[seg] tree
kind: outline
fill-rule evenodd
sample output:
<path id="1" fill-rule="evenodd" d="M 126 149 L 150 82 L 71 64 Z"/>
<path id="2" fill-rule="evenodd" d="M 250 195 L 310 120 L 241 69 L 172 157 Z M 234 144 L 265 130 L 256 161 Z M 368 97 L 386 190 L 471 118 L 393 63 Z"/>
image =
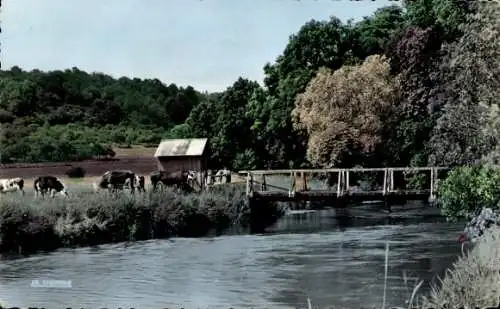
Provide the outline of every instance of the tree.
<path id="1" fill-rule="evenodd" d="M 477 161 L 483 156 L 492 157 L 492 152 L 498 144 L 498 139 L 495 129 L 495 116 L 499 103 L 498 91 L 500 84 L 500 74 L 499 51 L 500 43 L 498 2 L 478 2 L 478 13 L 470 15 L 462 37 L 457 42 L 444 47 L 447 57 L 441 68 L 444 76 L 441 89 L 442 107 L 442 114 L 438 120 L 431 141 L 432 154 L 430 158 L 431 164 L 448 166 L 469 164 Z"/>
<path id="2" fill-rule="evenodd" d="M 415 26 L 423 29 L 430 28 L 439 29 L 445 41 L 451 42 L 462 35 L 461 25 L 466 21 L 467 15 L 473 11 L 472 1 L 456 0 L 404 0 L 404 6 L 406 10 L 405 18 L 408 26 Z"/>
<path id="3" fill-rule="evenodd" d="M 366 17 L 355 25 L 353 27 L 353 34 L 355 39 L 353 41 L 353 55 L 359 59 L 365 59 L 368 55 L 381 54 L 385 52 L 392 39 L 403 26 L 405 21 L 403 11 L 401 7 L 397 5 L 392 6 L 384 7 L 377 10 L 372 16 Z"/>
<path id="4" fill-rule="evenodd" d="M 436 100 L 436 82 L 438 78 L 435 73 L 439 69 L 438 65 L 441 60 L 441 56 L 439 52 L 441 45 L 441 38 L 436 30 L 431 28 L 423 29 L 416 27 L 409 27 L 402 38 L 397 43 L 392 50 L 391 64 L 393 72 L 399 72 L 397 79 L 399 91 L 401 95 L 401 102 L 397 107 L 397 121 L 394 125 L 387 149 L 391 161 L 389 165 L 403 166 L 414 165 L 421 166 L 427 164 L 427 142 L 435 122 L 435 117 L 432 109 Z"/>
<path id="5" fill-rule="evenodd" d="M 359 66 L 345 66 L 335 71 L 327 69 L 321 69 L 316 76 L 308 85 L 306 91 L 298 96 L 292 118 L 296 128 L 306 130 L 309 137 L 307 155 L 312 164 L 323 167 L 344 166 L 350 166 L 361 163 L 361 159 L 372 156 L 378 151 L 378 147 L 384 142 L 385 128 L 384 123 L 391 117 L 393 108 L 397 104 L 398 98 L 395 80 L 390 73 L 390 65 L 387 57 L 375 55 L 369 57 Z"/>
<path id="6" fill-rule="evenodd" d="M 266 100 L 260 104 L 267 105 L 266 109 L 270 111 L 269 118 L 264 134 L 268 142 L 266 147 L 274 158 L 269 167 L 284 165 L 298 166 L 304 163 L 306 148 L 305 140 L 301 132 L 294 132 L 291 120 L 291 113 L 294 108 L 294 103 L 296 95 L 304 91 L 307 84 L 321 66 L 336 69 L 342 66 L 346 58 L 350 58 L 351 40 L 352 33 L 350 27 L 343 25 L 339 19 L 333 17 L 326 21 L 320 21 L 312 20 L 303 25 L 297 33 L 290 36 L 289 41 L 282 54 L 277 59 L 274 64 L 266 64 L 264 68 L 265 76 L 265 83 L 268 93 Z"/>

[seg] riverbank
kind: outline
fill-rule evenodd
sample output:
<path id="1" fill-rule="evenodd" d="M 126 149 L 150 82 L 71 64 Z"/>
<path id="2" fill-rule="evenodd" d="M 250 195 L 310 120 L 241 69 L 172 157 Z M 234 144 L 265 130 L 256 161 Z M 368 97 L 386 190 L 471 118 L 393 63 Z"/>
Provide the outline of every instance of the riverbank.
<path id="1" fill-rule="evenodd" d="M 481 239 L 473 249 L 458 259 L 448 270 L 439 287 L 435 287 L 427 297 L 422 297 L 420 308 L 495 308 L 499 305 L 500 295 L 500 228 L 496 227 L 488 231 Z"/>
<path id="2" fill-rule="evenodd" d="M 162 192 L 138 194 L 135 197 L 125 193 L 118 196 L 113 196 L 105 192 L 97 194 L 86 191 L 73 192 L 70 198 L 36 199 L 31 195 L 21 197 L 16 194 L 4 195 L 0 201 L 0 252 L 30 253 L 40 250 L 52 250 L 63 247 L 79 247 L 126 241 L 134 241 L 163 238 L 175 236 L 188 237 L 200 237 L 213 232 L 217 233 L 232 226 L 249 227 L 257 221 L 272 224 L 284 213 L 277 204 L 264 205 L 264 211 L 259 211 L 260 217 L 256 218 L 252 215 L 246 198 L 244 185 L 238 184 L 217 185 L 208 192 L 188 194 L 178 194 L 171 190 L 166 190 Z"/>

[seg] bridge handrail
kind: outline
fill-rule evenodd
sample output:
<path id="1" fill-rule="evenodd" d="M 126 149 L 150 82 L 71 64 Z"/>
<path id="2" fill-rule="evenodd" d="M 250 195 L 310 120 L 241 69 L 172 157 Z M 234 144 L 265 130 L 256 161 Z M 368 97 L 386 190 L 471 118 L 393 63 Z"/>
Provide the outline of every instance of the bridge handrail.
<path id="1" fill-rule="evenodd" d="M 286 174 L 289 174 L 294 172 L 299 173 L 329 173 L 345 171 L 354 172 L 381 172 L 386 170 L 399 171 L 403 171 L 416 172 L 420 171 L 443 170 L 449 170 L 449 167 L 388 167 L 386 168 L 340 168 L 318 169 L 291 169 L 269 170 L 247 170 L 239 171 L 238 174 L 243 174 L 245 175 L 251 173 L 251 174 L 260 175 Z"/>

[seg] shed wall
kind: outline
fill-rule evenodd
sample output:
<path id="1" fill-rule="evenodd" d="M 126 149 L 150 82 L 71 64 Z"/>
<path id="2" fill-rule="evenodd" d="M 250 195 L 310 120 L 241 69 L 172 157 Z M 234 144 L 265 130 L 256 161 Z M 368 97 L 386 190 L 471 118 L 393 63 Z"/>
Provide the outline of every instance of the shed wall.
<path id="1" fill-rule="evenodd" d="M 185 156 L 181 157 L 158 157 L 158 169 L 160 170 L 169 171 L 188 170 L 203 171 L 204 169 L 203 158 L 198 156 L 197 157 L 189 156 Z"/>

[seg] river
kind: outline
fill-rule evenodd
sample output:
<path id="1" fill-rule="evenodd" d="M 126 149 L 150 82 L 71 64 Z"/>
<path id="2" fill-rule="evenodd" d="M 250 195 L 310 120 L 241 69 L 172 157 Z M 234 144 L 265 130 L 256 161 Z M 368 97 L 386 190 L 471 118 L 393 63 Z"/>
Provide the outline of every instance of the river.
<path id="1" fill-rule="evenodd" d="M 39 254 L 27 257 L 3 257 L 0 263 L 0 297 L 8 306 L 58 308 L 168 308 L 306 308 L 308 296 L 314 307 L 374 308 L 383 305 L 385 246 L 389 240 L 389 255 L 387 289 L 387 306 L 401 306 L 409 296 L 414 283 L 411 278 L 405 285 L 404 276 L 425 280 L 424 288 L 428 289 L 428 282 L 447 268 L 461 252 L 456 239 L 464 224 L 449 224 L 435 214 L 436 210 L 416 204 L 408 204 L 397 209 L 390 220 L 385 213 L 374 211 L 375 205 L 353 208 L 341 218 L 332 210 L 287 215 L 269 229 L 265 235 L 241 235 L 230 233 L 222 236 L 201 238 L 184 238 L 104 245 L 94 248 L 64 249 L 46 254 Z M 30 287 L 31 282 L 36 279 L 59 280 L 71 280 L 71 288 Z"/>

